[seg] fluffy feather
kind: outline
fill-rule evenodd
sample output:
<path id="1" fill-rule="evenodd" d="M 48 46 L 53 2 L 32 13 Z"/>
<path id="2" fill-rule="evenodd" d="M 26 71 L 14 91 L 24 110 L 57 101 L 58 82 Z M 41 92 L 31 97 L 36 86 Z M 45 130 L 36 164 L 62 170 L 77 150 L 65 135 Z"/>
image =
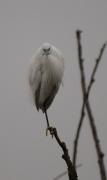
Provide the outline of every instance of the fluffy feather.
<path id="1" fill-rule="evenodd" d="M 64 59 L 60 51 L 52 45 L 48 43 L 45 43 L 38 49 L 32 58 L 32 61 L 30 66 L 29 75 L 29 83 L 33 96 L 33 98 L 35 102 L 37 110 L 41 109 L 43 112 L 49 108 L 59 88 L 62 81 L 64 70 Z"/>

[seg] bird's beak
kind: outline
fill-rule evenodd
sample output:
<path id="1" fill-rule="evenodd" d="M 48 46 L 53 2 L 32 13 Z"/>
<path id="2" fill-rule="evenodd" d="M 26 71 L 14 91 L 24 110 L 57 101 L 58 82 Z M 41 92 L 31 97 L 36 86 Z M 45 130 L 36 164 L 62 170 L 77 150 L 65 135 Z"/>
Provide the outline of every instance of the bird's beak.
<path id="1" fill-rule="evenodd" d="M 46 56 L 50 55 L 50 52 L 44 52 L 43 55 L 47 55 Z"/>

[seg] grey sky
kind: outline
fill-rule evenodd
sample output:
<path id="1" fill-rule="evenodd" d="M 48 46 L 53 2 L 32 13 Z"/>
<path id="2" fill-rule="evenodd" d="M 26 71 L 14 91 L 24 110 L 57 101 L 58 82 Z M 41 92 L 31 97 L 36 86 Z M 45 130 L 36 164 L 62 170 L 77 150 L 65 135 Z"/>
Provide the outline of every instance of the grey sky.
<path id="1" fill-rule="evenodd" d="M 64 81 L 64 86 L 60 88 L 60 90 L 48 112 L 49 114 L 50 123 L 56 126 L 62 139 L 66 141 L 70 152 L 72 155 L 72 149 L 75 132 L 78 122 L 81 105 L 81 100 L 80 77 L 78 68 L 76 42 L 75 35 L 75 30 L 79 28 L 84 31 L 82 40 L 84 53 L 84 58 L 87 58 L 85 62 L 86 67 L 87 79 L 88 79 L 94 64 L 94 60 L 97 56 L 102 43 L 107 39 L 107 0 L 53 0 L 0 0 L 0 84 L 0 151 L 0 179 L 5 180 L 31 180 L 35 179 L 42 180 L 50 180 L 58 174 L 66 170 L 66 166 L 61 158 L 61 152 L 56 142 L 49 137 L 45 137 L 45 132 L 46 124 L 44 115 L 36 111 L 35 107 L 31 104 L 27 87 L 27 71 L 29 63 L 29 60 L 37 48 L 44 42 L 50 42 L 62 51 L 65 57 L 65 63 L 66 67 Z M 107 124 L 106 120 L 107 112 L 107 85 L 106 81 L 107 73 L 107 51 L 106 49 L 102 61 L 96 76 L 96 83 L 94 84 L 90 98 L 99 132 L 99 136 L 101 140 L 103 150 L 107 155 L 107 142 L 106 138 Z M 78 163 L 82 163 L 83 165 L 78 171 L 79 179 L 95 179 L 100 180 L 95 151 L 90 129 L 90 128 L 86 117 L 82 131 L 79 146 Z M 106 167 L 107 165 L 107 159 L 106 154 L 105 159 Z M 66 175 L 62 180 L 68 179 Z"/>

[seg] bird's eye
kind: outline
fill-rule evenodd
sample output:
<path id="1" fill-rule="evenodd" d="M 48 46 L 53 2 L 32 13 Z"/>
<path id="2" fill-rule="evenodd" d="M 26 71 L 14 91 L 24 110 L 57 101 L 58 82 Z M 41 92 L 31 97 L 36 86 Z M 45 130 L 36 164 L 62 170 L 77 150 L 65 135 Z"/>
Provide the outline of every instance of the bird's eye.
<path id="1" fill-rule="evenodd" d="M 45 52 L 49 52 L 50 51 L 50 47 L 48 48 L 43 48 L 44 53 Z"/>

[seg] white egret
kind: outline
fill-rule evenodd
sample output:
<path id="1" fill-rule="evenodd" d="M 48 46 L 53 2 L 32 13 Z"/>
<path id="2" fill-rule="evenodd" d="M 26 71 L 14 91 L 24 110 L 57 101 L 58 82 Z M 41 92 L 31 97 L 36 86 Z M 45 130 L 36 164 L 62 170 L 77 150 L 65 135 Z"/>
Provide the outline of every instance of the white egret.
<path id="1" fill-rule="evenodd" d="M 57 48 L 52 45 L 48 43 L 44 43 L 36 52 L 32 58 L 29 74 L 29 82 L 30 88 L 32 92 L 33 97 L 37 110 L 41 109 L 45 114 L 47 122 L 47 128 L 49 128 L 50 127 L 48 118 L 47 114 L 47 110 L 50 106 L 53 101 L 56 94 L 57 93 L 61 83 L 62 83 L 62 81 L 64 70 L 64 59 L 62 54 Z"/>

